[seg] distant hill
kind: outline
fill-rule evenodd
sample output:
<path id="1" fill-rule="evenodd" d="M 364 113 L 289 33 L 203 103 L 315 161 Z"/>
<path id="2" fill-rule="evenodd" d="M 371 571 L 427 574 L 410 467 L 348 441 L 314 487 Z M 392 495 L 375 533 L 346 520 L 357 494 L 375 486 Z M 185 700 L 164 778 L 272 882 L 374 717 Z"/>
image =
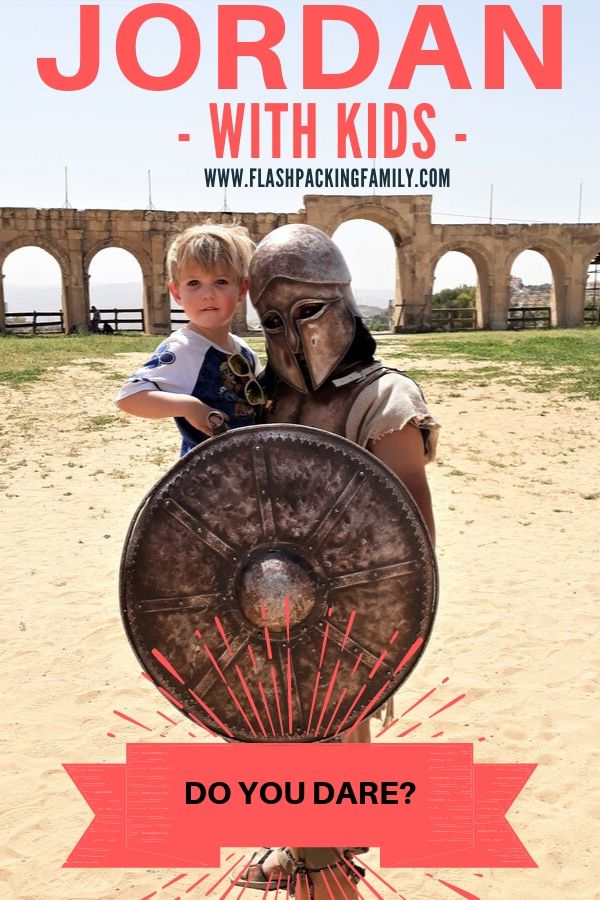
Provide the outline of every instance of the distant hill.
<path id="1" fill-rule="evenodd" d="M 388 289 L 355 289 L 354 293 L 359 306 L 363 307 L 371 307 L 380 311 L 384 310 L 387 311 L 390 300 L 394 299 L 395 293 L 393 288 Z"/>
<path id="2" fill-rule="evenodd" d="M 59 311 L 61 307 L 61 290 L 59 286 L 41 286 L 5 285 L 5 301 L 8 315 L 26 311 Z M 92 298 L 91 302 L 99 308 L 140 308 L 142 304 L 142 291 L 140 283 L 102 284 L 93 285 L 91 293 Z"/>
<path id="3" fill-rule="evenodd" d="M 386 317 L 388 314 L 389 304 L 394 294 L 392 290 L 370 289 L 358 289 L 354 292 L 361 313 L 364 318 L 368 320 L 378 317 Z"/>

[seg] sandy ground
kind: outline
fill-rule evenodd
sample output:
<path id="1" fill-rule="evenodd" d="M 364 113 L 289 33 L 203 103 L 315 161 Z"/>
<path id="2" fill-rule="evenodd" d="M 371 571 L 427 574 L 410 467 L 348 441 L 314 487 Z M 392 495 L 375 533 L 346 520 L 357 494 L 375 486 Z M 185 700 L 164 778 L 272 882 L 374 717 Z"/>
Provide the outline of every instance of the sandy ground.
<path id="1" fill-rule="evenodd" d="M 395 703 L 399 713 L 434 686 L 438 702 L 466 692 L 465 699 L 427 723 L 428 705 L 405 717 L 406 725 L 424 722 L 407 740 L 426 741 L 440 730 L 449 741 L 474 741 L 477 762 L 537 762 L 538 768 L 510 812 L 510 820 L 540 867 L 526 870 L 409 870 L 383 873 L 406 900 L 440 900 L 458 895 L 438 879 L 454 884 L 484 900 L 589 900 L 600 896 L 600 878 L 591 853 L 599 806 L 591 791 L 598 770 L 597 657 L 598 616 L 599 432 L 595 404 L 554 394 L 532 394 L 503 386 L 445 388 L 433 381 L 425 386 L 432 409 L 444 423 L 438 462 L 429 467 L 437 520 L 442 590 L 439 615 L 427 652 Z M 121 897 L 139 899 L 155 891 L 157 897 L 201 896 L 218 872 L 190 892 L 198 871 L 163 889 L 180 871 L 66 870 L 60 867 L 91 818 L 87 806 L 61 767 L 61 762 L 123 762 L 127 740 L 193 740 L 188 723 L 142 679 L 119 620 L 117 576 L 119 559 L 129 521 L 143 494 L 177 457 L 177 438 L 171 422 L 153 423 L 116 416 L 109 400 L 117 383 L 113 373 L 130 371 L 135 356 L 103 364 L 84 361 L 22 391 L 2 390 L 2 445 L 3 671 L 6 713 L 3 730 L 2 898 L 79 900 Z M 152 727 L 150 734 L 115 717 L 113 709 L 121 710 Z M 176 727 L 166 724 L 158 709 L 178 720 Z M 373 849 L 366 860 L 377 867 L 378 853 Z M 375 880 L 382 897 L 394 894 Z"/>

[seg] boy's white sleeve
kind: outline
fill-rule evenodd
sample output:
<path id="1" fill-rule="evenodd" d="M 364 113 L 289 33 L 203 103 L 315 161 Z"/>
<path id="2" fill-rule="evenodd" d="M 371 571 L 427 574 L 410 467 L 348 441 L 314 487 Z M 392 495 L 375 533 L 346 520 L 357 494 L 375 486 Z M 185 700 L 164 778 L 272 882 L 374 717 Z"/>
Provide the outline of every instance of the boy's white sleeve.
<path id="1" fill-rule="evenodd" d="M 197 350 L 193 353 L 187 342 L 172 336 L 157 347 L 150 359 L 134 372 L 121 388 L 115 398 L 115 402 L 141 391 L 158 390 L 175 393 L 191 394 L 195 385 L 198 373 L 202 365 L 204 356 L 199 358 Z"/>

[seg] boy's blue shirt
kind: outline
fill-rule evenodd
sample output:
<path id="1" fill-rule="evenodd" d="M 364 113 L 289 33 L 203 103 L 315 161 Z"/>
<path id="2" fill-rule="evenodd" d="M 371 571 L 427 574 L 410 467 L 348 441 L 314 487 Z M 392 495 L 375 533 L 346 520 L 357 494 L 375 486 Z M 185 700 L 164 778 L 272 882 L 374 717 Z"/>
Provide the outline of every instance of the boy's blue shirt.
<path id="1" fill-rule="evenodd" d="M 116 400 L 144 390 L 160 390 L 194 396 L 212 408 L 220 410 L 228 416 L 230 428 L 254 424 L 256 411 L 246 401 L 244 393 L 244 379 L 235 376 L 228 367 L 228 359 L 231 354 L 211 342 L 185 324 L 157 347 L 150 359 L 134 372 L 118 393 Z M 175 421 L 182 437 L 181 456 L 206 439 L 206 435 L 191 426 L 186 419 L 177 417 Z M 257 356 L 246 343 L 237 336 L 230 335 L 237 350 L 248 360 L 251 371 L 257 373 L 260 369 L 260 364 Z"/>

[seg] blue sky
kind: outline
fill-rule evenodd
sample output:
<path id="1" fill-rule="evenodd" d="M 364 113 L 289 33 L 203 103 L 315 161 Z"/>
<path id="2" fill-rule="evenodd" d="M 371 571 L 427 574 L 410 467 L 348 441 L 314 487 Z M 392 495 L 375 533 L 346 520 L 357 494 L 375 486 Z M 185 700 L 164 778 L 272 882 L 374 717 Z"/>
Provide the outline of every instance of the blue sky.
<path id="1" fill-rule="evenodd" d="M 202 50 L 198 69 L 187 84 L 173 91 L 149 92 L 129 84 L 119 69 L 115 55 L 115 38 L 121 19 L 141 2 L 101 1 L 101 55 L 99 76 L 94 84 L 80 92 L 56 92 L 42 83 L 36 69 L 36 57 L 55 56 L 63 73 L 76 71 L 79 60 L 79 3 L 68 0 L 5 0 L 0 5 L 0 82 L 3 135 L 0 172 L 0 205 L 49 207 L 63 204 L 63 166 L 69 166 L 70 200 L 75 207 L 143 208 L 147 201 L 147 169 L 152 171 L 154 205 L 167 209 L 219 210 L 223 203 L 222 190 L 203 186 L 203 166 L 216 164 L 207 113 L 209 102 L 318 102 L 318 161 L 281 160 L 281 165 L 331 165 L 337 163 L 333 125 L 337 102 L 402 103 L 410 112 L 419 101 L 435 105 L 436 154 L 426 164 L 451 168 L 452 187 L 433 192 L 434 222 L 487 221 L 490 185 L 494 184 L 494 221 L 577 221 L 580 181 L 583 185 L 582 221 L 600 222 L 600 119 L 596 113 L 600 70 L 597 37 L 600 32 L 600 5 L 590 0 L 564 3 L 564 88 L 559 91 L 536 90 L 510 47 L 506 50 L 506 90 L 486 91 L 483 86 L 485 4 L 476 0 L 448 0 L 443 4 L 472 84 L 472 90 L 451 90 L 442 68 L 418 69 L 409 91 L 389 91 L 388 84 L 417 4 L 384 0 L 351 4 L 368 12 L 379 30 L 380 54 L 376 71 L 365 83 L 349 90 L 309 91 L 302 90 L 302 2 L 269 0 L 284 15 L 287 30 L 279 49 L 287 90 L 266 91 L 257 61 L 241 59 L 239 91 L 217 90 L 217 2 L 178 2 L 193 18 L 201 34 Z M 139 35 L 138 54 L 141 65 L 153 74 L 164 74 L 174 66 L 179 50 L 175 28 L 164 20 L 145 24 Z M 355 283 L 362 287 L 382 287 L 393 282 L 384 235 L 377 276 L 361 262 L 371 231 L 354 222 L 340 240 L 352 263 Z M 238 188 L 229 190 L 228 203 L 231 210 L 298 210 L 302 205 L 302 190 Z M 349 67 L 357 52 L 356 38 L 347 25 L 331 25 L 325 32 L 325 66 L 332 71 Z M 542 3 L 528 0 L 511 4 L 537 52 L 541 51 Z M 410 155 L 390 162 L 378 157 L 375 165 L 421 165 Z M 263 28 L 248 23 L 240 34 L 245 40 L 260 36 Z M 13 267 L 11 277 L 32 280 L 31 268 Z M 467 132 L 467 143 L 456 143 L 454 133 Z M 189 144 L 176 139 L 181 131 L 192 134 Z M 460 267 L 452 266 L 452 277 L 460 280 Z M 231 164 L 250 165 L 245 156 Z M 284 128 L 284 148 L 290 145 Z"/>

